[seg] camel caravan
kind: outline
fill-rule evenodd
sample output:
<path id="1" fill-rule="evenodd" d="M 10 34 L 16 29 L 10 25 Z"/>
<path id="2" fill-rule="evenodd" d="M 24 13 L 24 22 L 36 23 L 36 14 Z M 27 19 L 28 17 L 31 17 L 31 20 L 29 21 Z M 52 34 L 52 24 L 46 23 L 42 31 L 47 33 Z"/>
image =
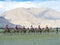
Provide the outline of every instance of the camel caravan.
<path id="1" fill-rule="evenodd" d="M 37 33 L 48 32 L 49 34 L 50 31 L 50 29 L 47 24 L 45 28 L 41 28 L 41 26 L 39 24 L 37 28 L 34 28 L 32 24 L 30 27 L 31 28 L 27 28 L 24 26 L 21 28 L 16 25 L 15 28 L 14 27 L 11 31 L 11 27 L 10 29 L 8 25 L 6 25 L 3 32 L 6 33 L 6 32 L 9 33 Z M 58 33 L 58 28 L 56 28 L 56 32 Z"/>

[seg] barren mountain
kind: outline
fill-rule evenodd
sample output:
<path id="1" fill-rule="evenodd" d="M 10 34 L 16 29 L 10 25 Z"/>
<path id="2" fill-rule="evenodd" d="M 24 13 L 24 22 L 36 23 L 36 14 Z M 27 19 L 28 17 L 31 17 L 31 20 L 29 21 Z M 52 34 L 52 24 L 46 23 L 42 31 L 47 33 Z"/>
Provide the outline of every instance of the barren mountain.
<path id="1" fill-rule="evenodd" d="M 49 9 L 45 8 L 18 8 L 11 10 L 7 11 L 4 13 L 2 14 L 5 14 L 5 18 L 11 21 L 11 23 L 17 24 L 24 25 L 27 27 L 30 27 L 30 25 L 34 25 L 35 28 L 37 25 L 42 25 L 40 26 L 45 27 L 47 25 L 50 27 L 55 27 L 60 26 L 59 22 L 60 24 L 60 12 L 58 12 L 52 9 L 48 8 Z"/>
<path id="2" fill-rule="evenodd" d="M 11 23 L 6 19 L 4 17 L 0 17 L 0 28 L 5 28 L 6 25 L 10 26 L 8 27 L 10 28 L 15 27 L 15 25 Z"/>

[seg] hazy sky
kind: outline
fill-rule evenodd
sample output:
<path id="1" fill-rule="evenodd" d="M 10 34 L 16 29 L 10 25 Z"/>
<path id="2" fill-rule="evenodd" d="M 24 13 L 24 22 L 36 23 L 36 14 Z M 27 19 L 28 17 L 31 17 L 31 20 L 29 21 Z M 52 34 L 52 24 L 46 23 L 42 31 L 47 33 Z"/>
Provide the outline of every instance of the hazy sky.
<path id="1" fill-rule="evenodd" d="M 3 11 L 10 10 L 16 8 L 22 7 L 27 8 L 33 7 L 38 8 L 44 7 L 45 8 L 51 8 L 55 10 L 60 12 L 60 0 L 0 0 L 0 12 L 5 12 Z"/>

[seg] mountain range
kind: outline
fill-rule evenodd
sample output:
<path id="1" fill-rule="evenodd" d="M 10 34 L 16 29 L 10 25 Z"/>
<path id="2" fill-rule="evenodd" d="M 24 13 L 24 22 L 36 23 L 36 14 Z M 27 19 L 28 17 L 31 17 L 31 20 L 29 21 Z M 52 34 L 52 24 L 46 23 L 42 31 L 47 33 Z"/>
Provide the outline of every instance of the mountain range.
<path id="1" fill-rule="evenodd" d="M 41 25 L 41 27 L 45 27 L 47 25 L 50 27 L 60 27 L 60 12 L 54 10 L 50 8 L 15 8 L 17 9 L 13 9 L 5 12 L 2 14 L 6 16 L 5 17 L 8 21 L 9 19 L 9 23 L 10 22 L 17 25 L 22 25 L 23 27 L 23 25 L 27 27 L 30 27 L 30 25 L 34 25 L 32 26 L 37 27 L 39 25 Z"/>
<path id="2" fill-rule="evenodd" d="M 6 25 L 10 26 L 8 27 L 11 28 L 15 27 L 15 24 L 10 23 L 8 20 L 3 17 L 0 17 L 0 28 L 5 28 Z"/>

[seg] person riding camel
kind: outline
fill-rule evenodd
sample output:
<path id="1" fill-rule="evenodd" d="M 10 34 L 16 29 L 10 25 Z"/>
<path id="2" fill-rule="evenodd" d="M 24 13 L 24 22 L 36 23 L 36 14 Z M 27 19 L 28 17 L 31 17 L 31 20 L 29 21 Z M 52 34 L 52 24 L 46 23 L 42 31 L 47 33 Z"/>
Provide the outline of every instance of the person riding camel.
<path id="1" fill-rule="evenodd" d="M 31 31 L 34 32 L 34 29 L 32 24 L 31 27 Z"/>
<path id="2" fill-rule="evenodd" d="M 39 26 L 38 24 L 38 29 L 42 30 L 41 29 L 40 24 Z"/>
<path id="3" fill-rule="evenodd" d="M 21 30 L 25 33 L 26 33 L 26 29 L 24 25 L 22 29 L 24 30 Z"/>
<path id="4" fill-rule="evenodd" d="M 9 27 L 7 24 L 5 27 L 5 31 L 3 32 L 10 32 Z"/>
<path id="5" fill-rule="evenodd" d="M 39 24 L 38 26 L 38 32 L 40 32 L 41 34 L 42 30 L 41 28 Z"/>
<path id="6" fill-rule="evenodd" d="M 18 33 L 19 31 L 17 25 L 16 26 L 15 28 Z"/>
<path id="7" fill-rule="evenodd" d="M 46 25 L 46 26 L 46 31 L 50 32 L 49 31 L 48 25 Z"/>

